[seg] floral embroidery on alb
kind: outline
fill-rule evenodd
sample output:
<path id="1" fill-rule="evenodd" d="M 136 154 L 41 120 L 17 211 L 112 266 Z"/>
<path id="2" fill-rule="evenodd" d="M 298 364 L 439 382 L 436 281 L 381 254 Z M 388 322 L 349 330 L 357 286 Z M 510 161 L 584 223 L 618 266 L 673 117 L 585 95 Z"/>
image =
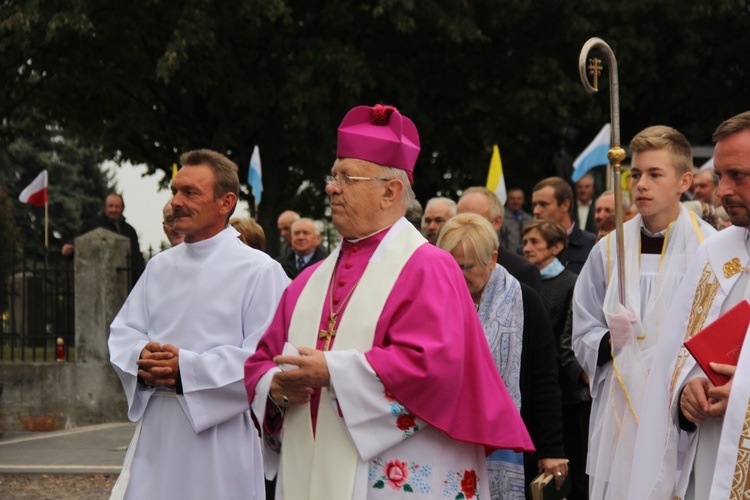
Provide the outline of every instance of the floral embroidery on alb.
<path id="1" fill-rule="evenodd" d="M 452 470 L 448 471 L 447 479 L 444 482 L 444 497 L 458 500 L 467 499 L 479 499 L 479 484 L 478 486 L 479 479 L 475 470 L 471 469 L 460 472 Z"/>
<path id="2" fill-rule="evenodd" d="M 390 412 L 396 419 L 396 427 L 404 433 L 403 437 L 407 438 L 413 435 L 419 430 L 419 426 L 416 420 L 416 415 L 409 411 L 405 406 L 395 399 L 392 393 L 386 388 L 384 388 L 384 397 L 389 401 L 390 407 Z"/>
<path id="3" fill-rule="evenodd" d="M 431 473 L 431 467 L 428 465 L 422 465 L 411 462 L 401 461 L 395 458 L 384 463 L 382 457 L 371 461 L 368 474 L 372 489 L 382 489 L 388 486 L 394 490 L 409 493 L 413 493 L 416 487 L 421 494 L 430 494 L 430 486 L 427 480 Z"/>

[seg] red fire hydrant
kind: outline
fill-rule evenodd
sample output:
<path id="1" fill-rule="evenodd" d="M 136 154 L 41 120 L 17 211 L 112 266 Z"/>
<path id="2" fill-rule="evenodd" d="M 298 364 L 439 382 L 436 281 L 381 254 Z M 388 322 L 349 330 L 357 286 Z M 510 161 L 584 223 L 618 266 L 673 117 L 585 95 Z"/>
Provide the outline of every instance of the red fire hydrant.
<path id="1" fill-rule="evenodd" d="M 64 361 L 65 357 L 65 348 L 64 341 L 62 337 L 58 337 L 56 343 L 57 343 L 56 348 L 56 362 L 60 362 Z"/>

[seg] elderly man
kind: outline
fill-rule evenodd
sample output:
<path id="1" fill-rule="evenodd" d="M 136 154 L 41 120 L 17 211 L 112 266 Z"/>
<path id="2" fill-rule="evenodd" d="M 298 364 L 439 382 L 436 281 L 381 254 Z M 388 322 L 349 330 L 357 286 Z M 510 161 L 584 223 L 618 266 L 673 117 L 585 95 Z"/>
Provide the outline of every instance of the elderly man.
<path id="1" fill-rule="evenodd" d="M 712 206 L 714 205 L 718 179 L 717 179 L 713 168 L 706 168 L 708 169 L 701 170 L 695 175 L 692 186 L 693 188 L 693 199 Z"/>
<path id="2" fill-rule="evenodd" d="M 183 242 L 185 238 L 185 234 L 181 233 L 177 233 L 174 229 L 174 221 L 172 205 L 171 206 L 171 199 L 163 208 L 163 223 L 162 221 L 163 230 L 171 246 L 175 246 Z"/>
<path id="3" fill-rule="evenodd" d="M 445 223 L 451 218 L 456 215 L 456 202 L 446 197 L 436 197 L 428 200 L 422 220 L 422 233 L 430 244 L 435 244 L 437 240 L 440 230 Z"/>
<path id="4" fill-rule="evenodd" d="M 595 233 L 596 229 L 593 210 L 595 195 L 595 184 L 593 175 L 589 173 L 579 179 L 575 184 L 576 202 L 576 222 L 579 227 L 588 232 Z"/>
<path id="5" fill-rule="evenodd" d="M 291 238 L 291 227 L 293 222 L 300 219 L 300 215 L 296 212 L 291 210 L 286 210 L 280 214 L 277 219 L 277 225 L 282 241 L 282 246 L 279 255 L 279 257 L 287 256 L 292 253 Z"/>
<path id="6" fill-rule="evenodd" d="M 750 423 L 750 335 L 746 335 L 735 373 L 733 366 L 712 364 L 711 368 L 716 372 L 734 377 L 726 385 L 714 387 L 682 344 L 748 296 L 750 280 L 750 253 L 748 246 L 750 233 L 750 110 L 722 122 L 713 134 L 715 145 L 714 167 L 719 179 L 717 194 L 733 225 L 708 239 L 699 247 L 689 267 L 669 311 L 667 326 L 660 339 L 644 397 L 649 403 L 645 408 L 638 434 L 629 498 L 748 498 L 750 491 L 748 477 L 748 427 Z"/>
<path id="7" fill-rule="evenodd" d="M 525 225 L 534 220 L 533 216 L 527 212 L 523 210 L 525 199 L 524 191 L 519 187 L 513 187 L 508 189 L 505 207 L 505 215 L 503 219 L 503 223 L 499 233 L 500 242 L 500 246 L 506 249 L 514 250 L 521 245 L 521 231 Z"/>
<path id="8" fill-rule="evenodd" d="M 458 203 L 457 210 L 458 214 L 467 213 L 475 213 L 487 219 L 493 226 L 496 232 L 500 232 L 503 224 L 504 209 L 495 193 L 484 187 L 470 187 L 464 191 Z M 516 279 L 532 288 L 538 293 L 541 288 L 541 276 L 537 267 L 532 264 L 526 259 L 515 254 L 500 245 L 498 249 L 497 264 L 502 266 Z"/>
<path id="9" fill-rule="evenodd" d="M 139 423 L 112 497 L 133 499 L 154 498 L 204 499 L 209 498 L 265 498 L 260 445 L 252 425 L 243 384 L 243 362 L 254 352 L 257 341 L 270 323 L 281 293 L 289 281 L 278 264 L 269 257 L 241 243 L 236 230 L 226 224 L 236 205 L 239 188 L 237 166 L 218 152 L 197 149 L 180 156 L 182 167 L 172 182 L 174 230 L 185 235 L 185 242 L 155 255 L 112 324 L 109 340 L 110 360 L 123 385 L 128 403 L 128 418 Z"/>
<path id="10" fill-rule="evenodd" d="M 596 200 L 594 207 L 594 219 L 597 230 L 597 241 L 611 232 L 615 229 L 615 218 L 616 216 L 614 191 L 609 190 L 602 193 Z M 628 209 L 623 206 L 623 213 Z"/>
<path id="11" fill-rule="evenodd" d="M 423 216 L 423 211 L 421 203 L 415 198 L 410 204 L 405 213 L 405 218 L 418 230 L 420 230 Z"/>
<path id="12" fill-rule="evenodd" d="M 571 219 L 571 208 L 573 201 L 572 189 L 561 177 L 550 177 L 538 182 L 533 190 L 532 201 L 534 218 L 561 224 L 568 234 L 568 247 L 564 254 L 559 257 L 561 261 L 569 271 L 579 274 L 588 256 L 596 241 L 596 235 L 583 230 Z"/>
<path id="13" fill-rule="evenodd" d="M 292 253 L 286 256 L 277 259 L 289 278 L 293 279 L 297 277 L 303 269 L 311 265 L 324 259 L 328 255 L 320 245 L 322 241 L 322 235 L 320 229 L 314 220 L 307 218 L 302 218 L 292 223 L 291 234 Z"/>
<path id="14" fill-rule="evenodd" d="M 495 367 L 464 278 L 451 255 L 429 244 L 403 217 L 412 195 L 413 170 L 419 150 L 419 139 L 415 125 L 392 106 L 357 106 L 346 115 L 338 130 L 338 157 L 326 182 L 335 227 L 343 238 L 341 246 L 322 262 L 303 271 L 285 292 L 273 322 L 245 367 L 247 392 L 266 445 L 266 475 L 279 474 L 276 497 L 292 500 L 394 498 L 414 492 L 431 498 L 489 497 L 484 453 L 497 448 L 527 449 L 532 444 Z"/>
<path id="15" fill-rule="evenodd" d="M 594 217 L 595 224 L 597 231 L 597 241 L 611 232 L 615 229 L 615 196 L 613 190 L 607 190 L 597 197 L 594 207 L 595 208 Z M 629 197 L 626 192 L 622 194 L 622 203 L 623 221 L 625 222 L 633 218 L 634 214 L 628 215 L 631 205 Z"/>

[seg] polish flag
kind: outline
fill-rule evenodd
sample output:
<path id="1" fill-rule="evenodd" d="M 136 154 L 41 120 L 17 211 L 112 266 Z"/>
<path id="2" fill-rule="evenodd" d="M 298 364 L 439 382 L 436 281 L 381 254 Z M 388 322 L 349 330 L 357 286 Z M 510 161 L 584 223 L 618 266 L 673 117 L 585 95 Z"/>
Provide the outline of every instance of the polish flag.
<path id="1" fill-rule="evenodd" d="M 48 193 L 48 176 L 46 168 L 20 193 L 19 200 L 24 203 L 28 203 L 37 207 L 42 207 L 47 203 Z"/>

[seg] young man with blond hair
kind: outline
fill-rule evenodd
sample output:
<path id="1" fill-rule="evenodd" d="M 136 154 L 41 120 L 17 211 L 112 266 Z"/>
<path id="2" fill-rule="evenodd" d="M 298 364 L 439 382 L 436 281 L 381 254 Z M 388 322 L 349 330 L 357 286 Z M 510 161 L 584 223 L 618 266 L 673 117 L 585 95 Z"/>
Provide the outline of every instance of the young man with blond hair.
<path id="1" fill-rule="evenodd" d="M 684 498 L 747 498 L 750 491 L 748 476 L 748 444 L 747 435 L 750 393 L 750 336 L 746 336 L 736 367 L 712 364 L 712 370 L 732 377 L 729 383 L 717 387 L 712 384 L 682 344 L 744 299 L 750 298 L 750 252 L 748 244 L 750 232 L 750 110 L 722 122 L 712 136 L 715 142 L 715 171 L 719 178 L 717 193 L 733 224 L 711 238 L 697 250 L 672 304 L 669 325 L 664 329 L 655 357 L 645 396 L 650 401 L 639 429 L 629 499 Z"/>
<path id="2" fill-rule="evenodd" d="M 674 128 L 653 125 L 638 133 L 631 142 L 632 168 L 631 173 L 633 198 L 639 213 L 624 225 L 624 277 L 618 275 L 615 231 L 598 242 L 592 251 L 577 281 L 573 302 L 573 347 L 579 361 L 589 377 L 593 401 L 590 425 L 590 440 L 587 464 L 591 498 L 624 498 L 627 493 L 633 450 L 641 409 L 641 401 L 652 359 L 662 327 L 668 320 L 667 311 L 689 262 L 699 244 L 715 231 L 680 205 L 680 197 L 692 184 L 692 152 L 688 140 Z"/>

